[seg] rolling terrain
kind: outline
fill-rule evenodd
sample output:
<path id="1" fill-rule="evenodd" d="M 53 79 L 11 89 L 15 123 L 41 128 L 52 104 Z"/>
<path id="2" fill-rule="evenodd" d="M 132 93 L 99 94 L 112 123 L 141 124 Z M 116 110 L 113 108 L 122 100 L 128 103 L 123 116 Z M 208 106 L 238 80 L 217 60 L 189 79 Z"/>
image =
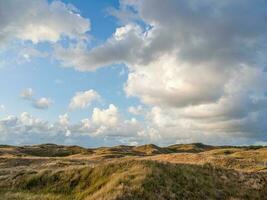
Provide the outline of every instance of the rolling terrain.
<path id="1" fill-rule="evenodd" d="M 89 149 L 77 146 L 64 146 L 52 144 L 46 144 L 30 146 L 16 146 L 0 145 L 0 199 L 7 200 L 100 200 L 132 200 L 145 199 L 149 200 L 184 199 L 267 199 L 267 147 L 255 146 L 236 147 L 232 146 L 211 146 L 198 143 L 192 144 L 179 144 L 166 147 L 161 147 L 151 144 L 139 146 L 122 146 L 94 148 Z"/>

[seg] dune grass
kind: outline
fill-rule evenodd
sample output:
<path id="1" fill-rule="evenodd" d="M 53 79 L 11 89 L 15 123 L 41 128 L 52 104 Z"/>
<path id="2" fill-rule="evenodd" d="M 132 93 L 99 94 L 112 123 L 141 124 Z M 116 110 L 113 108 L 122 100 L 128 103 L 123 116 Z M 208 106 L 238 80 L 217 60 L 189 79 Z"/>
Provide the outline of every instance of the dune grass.
<path id="1" fill-rule="evenodd" d="M 164 147 L 159 147 L 155 145 L 129 146 L 106 147 L 93 149 L 87 149 L 76 146 L 65 146 L 49 144 L 19 147 L 5 146 L 0 146 L 0 200 L 116 200 L 147 200 L 206 199 L 267 199 L 267 193 L 267 147 L 217 147 L 195 143 L 185 145 L 181 144 Z"/>
<path id="2" fill-rule="evenodd" d="M 34 173 L 30 173 L 20 174 L 12 183 L 6 184 L 6 188 L 2 188 L 0 194 L 4 199 L 35 200 L 52 200 L 63 199 L 67 200 L 71 199 L 76 200 L 135 200 L 142 199 L 146 200 L 185 199 L 227 199 L 231 198 L 248 199 L 263 199 L 266 195 L 266 184 L 261 183 L 266 175 L 258 175 L 244 174 L 241 176 L 236 171 L 216 168 L 210 165 L 199 166 L 193 165 L 159 163 L 154 161 L 140 161 L 133 160 L 129 161 L 117 162 L 103 164 L 94 168 L 84 167 L 76 169 L 56 170 L 45 170 Z"/>

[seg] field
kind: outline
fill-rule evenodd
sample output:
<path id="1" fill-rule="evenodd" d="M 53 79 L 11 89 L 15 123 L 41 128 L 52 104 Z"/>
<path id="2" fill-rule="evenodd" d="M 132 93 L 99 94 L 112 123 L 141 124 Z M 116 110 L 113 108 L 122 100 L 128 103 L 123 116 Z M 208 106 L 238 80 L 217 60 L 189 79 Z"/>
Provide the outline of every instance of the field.
<path id="1" fill-rule="evenodd" d="M 224 146 L 217 147 L 196 143 L 174 145 L 167 147 L 160 147 L 153 145 L 104 147 L 93 149 L 88 149 L 77 146 L 63 146 L 51 144 L 18 147 L 4 145 L 0 145 L 0 199 L 7 200 L 130 200 L 145 199 L 149 200 L 182 199 L 267 199 L 267 148 L 259 146 L 238 147 Z"/>

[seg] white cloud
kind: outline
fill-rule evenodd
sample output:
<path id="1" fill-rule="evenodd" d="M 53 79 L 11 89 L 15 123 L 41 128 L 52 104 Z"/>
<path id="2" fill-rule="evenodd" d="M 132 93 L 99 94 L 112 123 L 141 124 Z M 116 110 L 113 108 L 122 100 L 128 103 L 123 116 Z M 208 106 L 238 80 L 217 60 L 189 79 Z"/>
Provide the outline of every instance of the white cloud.
<path id="1" fill-rule="evenodd" d="M 48 109 L 53 103 L 53 101 L 51 99 L 44 97 L 37 99 L 34 97 L 34 92 L 32 88 L 26 88 L 26 89 L 22 91 L 20 97 L 30 102 L 31 102 L 32 106 L 37 109 Z"/>
<path id="2" fill-rule="evenodd" d="M 58 120 L 59 124 L 65 127 L 67 127 L 71 124 L 70 123 L 69 115 L 66 113 L 62 115 L 59 115 L 59 119 Z"/>
<path id="3" fill-rule="evenodd" d="M 41 120 L 42 119 L 35 118 L 28 113 L 27 112 L 23 112 L 19 117 L 11 116 L 9 116 L 0 120 L 0 129 L 3 131 L 2 134 L 23 134 L 23 132 L 27 132 L 31 133 L 32 132 L 41 133 L 45 133 L 49 134 L 53 127 L 46 122 Z"/>
<path id="4" fill-rule="evenodd" d="M 109 108 L 101 110 L 95 107 L 96 112 L 92 114 L 92 116 L 77 123 L 72 123 L 67 113 L 59 116 L 57 121 L 53 123 L 34 117 L 25 111 L 18 116 L 10 116 L 0 119 L 0 143 L 19 144 L 31 144 L 38 143 L 53 142 L 62 144 L 68 141 L 72 141 L 71 145 L 77 143 L 86 145 L 90 144 L 96 146 L 95 141 L 100 141 L 103 146 L 103 140 L 109 138 L 109 142 L 113 141 L 116 143 L 119 141 L 124 144 L 128 144 L 136 140 L 135 139 L 137 132 L 141 130 L 141 125 L 137 120 L 133 118 L 129 120 L 119 117 L 119 113 L 118 108 L 111 104 Z M 103 120 L 108 119 L 108 122 Z"/>
<path id="5" fill-rule="evenodd" d="M 27 47 L 20 49 L 18 55 L 18 59 L 17 61 L 19 64 L 25 62 L 31 62 L 31 60 L 34 56 L 35 57 L 43 58 L 48 56 L 48 53 L 44 52 L 42 52 L 33 47 Z"/>
<path id="6" fill-rule="evenodd" d="M 91 89 L 92 90 L 89 90 L 81 92 L 77 92 L 74 97 L 73 96 L 69 105 L 70 109 L 85 108 L 89 106 L 94 101 L 98 99 L 100 99 L 100 95 L 95 91 Z"/>
<path id="7" fill-rule="evenodd" d="M 47 98 L 43 97 L 42 98 L 35 100 L 34 99 L 33 105 L 35 108 L 40 109 L 48 109 L 53 103 L 53 101 Z"/>
<path id="8" fill-rule="evenodd" d="M 54 57 L 62 62 L 63 66 L 68 67 L 73 67 L 80 71 L 92 71 L 104 66 L 110 65 L 116 63 L 122 63 L 127 61 L 137 62 L 140 50 L 140 46 L 145 42 L 141 38 L 141 30 L 139 26 L 130 24 L 123 27 L 118 28 L 114 34 L 106 43 L 95 48 L 89 51 L 88 50 L 85 44 L 80 44 L 72 46 L 65 48 L 58 46 L 55 48 Z"/>
<path id="9" fill-rule="evenodd" d="M 0 44 L 4 44 L 5 42 L 12 41 L 12 39 L 28 40 L 34 43 L 44 42 L 42 41 L 56 42 L 61 39 L 62 36 L 66 36 L 70 38 L 85 38 L 85 33 L 90 30 L 90 21 L 81 17 L 77 11 L 73 6 L 63 3 L 59 1 L 53 1 L 49 4 L 47 0 L 28 0 L 27 3 L 21 1 L 15 0 L 11 0 L 7 1 L 1 0 L 0 3 L 0 8 L 1 18 L 0 25 L 1 29 L 0 38 Z"/>
<path id="10" fill-rule="evenodd" d="M 144 109 L 142 105 L 139 105 L 135 107 L 134 106 L 130 106 L 128 109 L 128 112 L 134 115 L 141 115 L 143 113 Z"/>
<path id="11" fill-rule="evenodd" d="M 59 115 L 58 119 L 58 123 L 60 127 L 62 127 L 65 131 L 65 136 L 69 137 L 71 134 L 72 133 L 70 129 L 71 129 L 70 127 L 71 125 L 69 115 L 66 113 L 62 115 Z"/>
<path id="12" fill-rule="evenodd" d="M 40 119 L 36 118 L 35 118 L 28 113 L 27 112 L 23 112 L 22 114 L 21 112 L 20 119 L 21 123 L 26 126 L 38 126 L 42 124 Z"/>
<path id="13" fill-rule="evenodd" d="M 224 83 L 229 77 L 229 72 L 220 72 L 212 67 L 207 65 L 194 66 L 187 64 L 179 63 L 173 54 L 165 56 L 165 55 L 159 57 L 149 64 L 143 65 L 137 65 L 133 66 L 134 70 L 129 73 L 127 83 L 125 86 L 125 90 L 128 95 L 140 97 L 143 102 L 147 104 L 167 106 L 177 107 L 214 101 L 219 99 L 223 93 Z"/>
<path id="14" fill-rule="evenodd" d="M 143 125 L 138 121 L 134 118 L 128 119 L 124 119 L 119 110 L 114 104 L 110 104 L 108 108 L 104 109 L 96 108 L 93 109 L 92 117 L 86 119 L 82 119 L 79 124 L 72 126 L 72 132 L 78 132 L 84 135 L 89 135 L 95 138 L 102 138 L 100 137 L 108 138 L 117 142 L 121 142 L 127 144 L 133 141 L 136 136 L 137 136 L 137 132 L 141 130 Z"/>
<path id="15" fill-rule="evenodd" d="M 114 34 L 103 44 L 89 50 L 83 46 L 76 46 L 65 49 L 61 47 L 56 50 L 55 56 L 67 66 L 73 66 L 76 70 L 88 71 L 116 63 L 125 63 L 129 69 L 128 79 L 125 88 L 127 95 L 138 97 L 143 103 L 153 107 L 151 111 L 147 116 L 146 128 L 140 132 L 138 136 L 156 141 L 181 141 L 196 140 L 216 141 L 216 137 L 224 137 L 228 142 L 232 138 L 240 138 L 236 141 L 245 141 L 241 138 L 266 140 L 263 134 L 267 129 L 263 119 L 267 112 L 266 95 L 266 88 L 267 74 L 263 67 L 267 64 L 265 56 L 267 52 L 266 2 L 260 0 L 214 1 L 206 0 L 202 1 L 188 0 L 173 1 L 169 0 L 163 2 L 159 0 L 134 1 L 122 0 L 119 10 L 111 10 L 114 15 L 120 18 L 127 15 L 127 20 L 123 20 L 123 25 L 115 30 Z M 77 57 L 75 62 L 71 55 Z"/>
<path id="16" fill-rule="evenodd" d="M 128 68 L 128 79 L 125 85 L 125 91 L 128 96 L 138 97 L 142 103 L 152 108 L 145 115 L 145 122 L 141 124 L 134 119 L 130 120 L 123 120 L 116 106 L 111 105 L 106 109 L 94 108 L 91 118 L 82 120 L 79 124 L 73 125 L 69 124 L 67 128 L 72 133 L 79 132 L 96 136 L 121 136 L 130 138 L 135 137 L 135 141 L 130 142 L 151 141 L 162 143 L 173 143 L 178 141 L 229 142 L 233 140 L 237 143 L 266 141 L 267 93 L 266 83 L 267 79 L 266 65 L 267 41 L 266 11 L 267 7 L 266 1 L 258 0 L 245 0 L 225 1 L 205 0 L 201 1 L 191 0 L 167 1 L 155 0 L 137 1 L 121 0 L 119 10 L 113 9 L 112 13 L 120 19 L 127 17 L 104 44 L 91 48 L 84 40 L 65 47 L 58 44 L 55 48 L 54 57 L 60 61 L 64 67 L 72 67 L 81 71 L 92 71 L 104 66 L 121 63 L 125 64 Z M 56 2 L 49 4 L 45 1 L 31 1 L 32 5 L 28 8 L 22 7 L 25 12 L 17 12 L 9 18 L 5 18 L 9 9 L 3 6 L 9 5 L 14 10 L 14 3 L 4 3 L 0 1 L 0 12 L 4 17 L 0 23 L 3 30 L 2 42 L 14 37 L 18 39 L 29 40 L 35 43 L 42 41 L 56 42 L 64 35 L 70 38 L 76 37 L 83 37 L 89 29 L 88 21 L 79 16 L 73 9 L 62 3 Z M 94 100 L 96 95 L 89 91 L 78 93 L 71 101 L 70 108 L 85 108 Z M 132 106 L 128 111 L 133 114 L 139 114 L 142 110 Z M 28 16 L 31 10 L 44 11 L 35 13 L 36 21 Z M 10 27 L 10 21 L 14 21 L 12 17 L 16 17 L 14 31 Z M 35 32 L 28 32 L 29 26 L 35 26 Z M 15 117 L 1 123 L 14 123 Z M 60 20 L 62 16 L 67 23 L 64 23 Z M 22 15 L 21 19 L 15 15 Z M 57 23 L 62 24 L 55 28 Z M 38 18 L 39 14 L 43 19 Z"/>
<path id="17" fill-rule="evenodd" d="M 183 0 L 177 1 L 173 1 L 169 0 L 164 2 L 147 0 L 148 1 L 135 1 L 135 3 L 129 3 L 129 1 L 121 1 L 125 8 L 131 8 L 127 11 L 135 10 L 139 20 L 141 20 L 146 26 L 143 30 L 135 21 L 127 22 L 124 26 L 117 28 L 113 36 L 108 39 L 107 42 L 88 51 L 86 48 L 79 48 L 61 49 L 58 51 L 59 59 L 65 62 L 66 65 L 73 65 L 76 69 L 84 71 L 89 70 L 115 63 L 146 64 L 152 61 L 161 55 L 167 55 L 174 52 L 181 63 L 185 62 L 194 65 L 199 65 L 213 64 L 224 69 L 245 61 L 250 63 L 254 63 L 256 58 L 263 54 L 258 54 L 267 48 L 261 43 L 266 40 L 265 12 L 266 4 L 260 0 L 252 2 L 248 0 L 240 0 L 233 2 L 228 1 L 223 3 L 219 2 L 206 0 L 199 2 L 193 0 L 187 1 Z M 72 62 L 71 55 L 79 59 Z M 237 7 L 243 7 L 237 12 L 233 12 Z"/>
<path id="18" fill-rule="evenodd" d="M 98 108 L 94 108 L 92 116 L 92 122 L 97 125 L 108 127 L 113 127 L 117 125 L 118 125 L 119 119 L 118 111 L 117 107 L 112 104 L 110 104 L 108 108 L 102 110 Z"/>
<path id="19" fill-rule="evenodd" d="M 56 124 L 53 124 L 35 117 L 26 112 L 22 112 L 18 117 L 10 115 L 4 118 L 0 119 L 0 139 L 1 143 L 5 142 L 11 144 L 29 144 L 40 143 L 57 140 L 57 142 L 63 142 L 59 140 L 64 137 L 65 132 L 64 128 Z"/>
<path id="20" fill-rule="evenodd" d="M 32 88 L 27 88 L 22 91 L 20 96 L 21 98 L 29 100 L 32 99 L 34 92 Z"/>

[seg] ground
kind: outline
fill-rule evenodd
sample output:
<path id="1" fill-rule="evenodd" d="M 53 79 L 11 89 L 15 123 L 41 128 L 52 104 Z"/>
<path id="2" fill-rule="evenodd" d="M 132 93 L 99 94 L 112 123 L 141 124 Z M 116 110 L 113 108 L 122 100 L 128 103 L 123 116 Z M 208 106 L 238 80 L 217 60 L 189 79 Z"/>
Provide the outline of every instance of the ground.
<path id="1" fill-rule="evenodd" d="M 129 146 L 104 147 L 93 149 L 88 149 L 77 146 L 63 146 L 52 144 L 19 147 L 3 145 L 0 146 L 0 199 L 7 200 L 122 200 L 137 200 L 145 199 L 149 200 L 184 199 L 267 199 L 267 148 L 259 146 L 240 147 L 224 146 L 217 147 L 197 143 L 173 145 L 168 147 L 161 147 L 151 144 L 136 147 Z"/>

